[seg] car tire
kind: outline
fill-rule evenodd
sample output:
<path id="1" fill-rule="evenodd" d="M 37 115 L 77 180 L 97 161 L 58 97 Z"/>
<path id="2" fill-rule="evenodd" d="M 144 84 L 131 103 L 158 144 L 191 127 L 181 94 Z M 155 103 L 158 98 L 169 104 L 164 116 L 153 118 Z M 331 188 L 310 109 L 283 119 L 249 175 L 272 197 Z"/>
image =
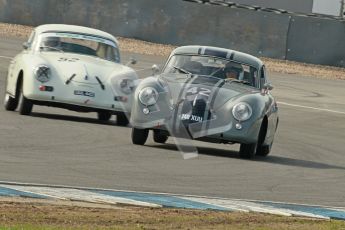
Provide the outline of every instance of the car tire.
<path id="1" fill-rule="evenodd" d="M 136 145 L 144 145 L 147 140 L 149 132 L 149 130 L 147 129 L 142 129 L 132 128 L 132 132 L 131 136 L 132 140 L 132 143 Z"/>
<path id="2" fill-rule="evenodd" d="M 112 115 L 112 113 L 110 112 L 99 112 L 97 113 L 98 117 L 98 120 L 101 121 L 105 122 L 110 120 L 110 119 Z"/>
<path id="3" fill-rule="evenodd" d="M 22 83 L 19 93 L 19 113 L 22 115 L 30 115 L 32 111 L 33 107 L 33 104 L 31 100 L 26 98 L 23 93 L 23 85 Z"/>
<path id="4" fill-rule="evenodd" d="M 265 156 L 269 155 L 269 152 L 270 154 L 272 148 L 273 142 L 269 145 L 266 145 L 258 146 L 257 150 L 256 155 L 265 157 Z"/>
<path id="5" fill-rule="evenodd" d="M 266 139 L 267 126 L 264 125 L 264 122 L 261 126 L 259 135 L 257 148 L 256 151 L 256 155 L 265 157 L 266 156 L 270 153 L 272 145 L 273 145 L 273 140 L 272 143 L 268 145 L 264 145 L 265 137 Z"/>
<path id="6" fill-rule="evenodd" d="M 7 93 L 5 95 L 4 102 L 4 106 L 7 111 L 15 111 L 18 106 L 18 99 L 14 98 Z"/>
<path id="7" fill-rule="evenodd" d="M 129 121 L 125 113 L 120 113 L 122 114 L 118 114 L 117 117 L 117 125 L 122 126 L 127 126 L 129 123 Z"/>
<path id="8" fill-rule="evenodd" d="M 246 159 L 250 159 L 254 157 L 257 149 L 257 144 L 255 143 L 253 144 L 242 144 L 240 145 L 240 149 L 239 154 L 240 158 Z"/>
<path id="9" fill-rule="evenodd" d="M 153 138 L 154 142 L 163 144 L 167 141 L 168 137 L 169 136 L 163 135 L 158 131 L 154 131 L 153 134 Z"/>

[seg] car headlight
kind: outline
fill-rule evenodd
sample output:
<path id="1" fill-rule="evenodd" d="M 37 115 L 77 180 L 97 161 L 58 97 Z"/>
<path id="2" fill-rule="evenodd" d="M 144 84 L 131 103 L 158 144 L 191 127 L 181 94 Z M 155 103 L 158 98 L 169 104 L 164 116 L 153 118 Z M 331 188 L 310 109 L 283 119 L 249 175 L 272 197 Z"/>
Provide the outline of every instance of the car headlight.
<path id="1" fill-rule="evenodd" d="M 34 71 L 34 72 L 36 79 L 42 83 L 48 82 L 51 78 L 51 71 L 49 67 L 44 65 L 41 65 L 37 67 Z"/>
<path id="2" fill-rule="evenodd" d="M 132 93 L 135 87 L 135 82 L 131 79 L 122 79 L 119 84 L 120 88 L 123 93 L 128 94 Z"/>
<path id="3" fill-rule="evenodd" d="M 245 121 L 249 119 L 252 115 L 252 109 L 250 105 L 246 103 L 242 102 L 240 102 L 233 107 L 232 112 L 233 115 L 236 120 L 241 121 Z"/>
<path id="4" fill-rule="evenodd" d="M 147 87 L 143 89 L 139 92 L 139 99 L 142 104 L 146 106 L 155 105 L 158 99 L 158 93 L 156 89 L 151 87 Z"/>

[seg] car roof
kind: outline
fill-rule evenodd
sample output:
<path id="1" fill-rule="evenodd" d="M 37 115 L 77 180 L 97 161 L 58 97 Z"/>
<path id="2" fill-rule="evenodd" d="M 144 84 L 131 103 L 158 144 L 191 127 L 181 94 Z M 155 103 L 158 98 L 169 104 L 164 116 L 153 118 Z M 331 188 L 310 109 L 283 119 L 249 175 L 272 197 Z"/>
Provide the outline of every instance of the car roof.
<path id="1" fill-rule="evenodd" d="M 233 61 L 236 62 L 249 65 L 258 69 L 259 69 L 263 66 L 263 62 L 258 58 L 248 54 L 233 50 L 229 49 L 222 48 L 209 46 L 181 46 L 172 51 L 171 56 L 177 54 L 199 55 L 211 56 L 225 58 Z"/>
<path id="2" fill-rule="evenodd" d="M 36 33 L 38 34 L 50 32 L 71 32 L 83 34 L 91 35 L 104 38 L 112 41 L 116 43 L 117 44 L 118 42 L 116 38 L 112 35 L 103 31 L 100 30 L 87 27 L 79 26 L 75 25 L 57 24 L 44 24 L 46 25 L 42 25 L 35 28 Z"/>

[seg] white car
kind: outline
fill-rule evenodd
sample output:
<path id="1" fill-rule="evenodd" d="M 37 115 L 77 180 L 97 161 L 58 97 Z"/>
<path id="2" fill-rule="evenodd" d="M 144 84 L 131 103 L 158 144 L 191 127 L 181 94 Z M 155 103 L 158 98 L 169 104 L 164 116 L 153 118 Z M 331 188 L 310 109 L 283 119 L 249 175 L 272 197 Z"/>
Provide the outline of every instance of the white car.
<path id="1" fill-rule="evenodd" d="M 117 39 L 104 31 L 78 26 L 52 24 L 40 26 L 34 29 L 28 41 L 23 44 L 24 50 L 13 59 L 10 64 L 7 79 L 5 99 L 4 104 L 7 111 L 15 111 L 19 105 L 19 113 L 23 115 L 29 115 L 34 105 L 42 105 L 63 108 L 80 112 L 97 112 L 99 120 L 106 121 L 110 119 L 113 114 L 117 115 L 117 124 L 122 125 L 127 125 L 131 109 L 132 95 L 137 83 L 137 73 L 131 68 L 121 64 Z M 131 64 L 136 64 L 134 59 Z"/>

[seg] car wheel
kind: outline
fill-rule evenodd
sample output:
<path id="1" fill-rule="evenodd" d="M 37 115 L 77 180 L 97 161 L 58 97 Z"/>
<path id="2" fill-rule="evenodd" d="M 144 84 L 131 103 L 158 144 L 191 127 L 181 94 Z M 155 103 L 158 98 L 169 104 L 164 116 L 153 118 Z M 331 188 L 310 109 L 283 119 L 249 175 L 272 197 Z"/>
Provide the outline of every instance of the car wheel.
<path id="1" fill-rule="evenodd" d="M 142 129 L 132 128 L 132 136 L 131 134 L 132 139 L 132 143 L 136 145 L 144 145 L 148 137 L 149 131 L 148 129 Z"/>
<path id="2" fill-rule="evenodd" d="M 163 144 L 167 141 L 168 137 L 169 136 L 163 135 L 158 131 L 154 131 L 153 136 L 154 142 Z"/>
<path id="3" fill-rule="evenodd" d="M 118 114 L 117 117 L 117 124 L 120 126 L 127 126 L 129 123 L 129 121 L 126 115 L 127 114 L 122 113 L 120 114 Z"/>
<path id="4" fill-rule="evenodd" d="M 109 121 L 112 115 L 112 113 L 110 112 L 99 112 L 97 113 L 98 117 L 98 120 L 101 121 Z"/>
<path id="5" fill-rule="evenodd" d="M 23 83 L 19 92 L 19 113 L 22 115 L 30 115 L 32 111 L 33 107 L 33 104 L 31 100 L 26 98 L 23 93 Z"/>
<path id="6" fill-rule="evenodd" d="M 264 145 L 265 138 L 266 138 L 267 127 L 268 126 L 263 123 L 261 126 L 259 135 L 257 148 L 256 151 L 256 155 L 261 156 L 266 156 L 270 153 L 272 145 L 273 145 L 273 140 L 272 143 L 268 145 Z"/>
<path id="7" fill-rule="evenodd" d="M 250 159 L 254 157 L 256 152 L 257 146 L 257 144 L 255 143 L 253 144 L 242 144 L 240 145 L 240 149 L 239 154 L 240 158 L 246 159 Z"/>
<path id="8" fill-rule="evenodd" d="M 272 148 L 273 142 L 269 145 L 264 145 L 258 146 L 257 150 L 256 155 L 261 156 L 265 156 L 269 155 L 270 152 Z"/>
<path id="9" fill-rule="evenodd" d="M 18 106 L 18 99 L 12 97 L 7 93 L 6 92 L 4 102 L 4 106 L 7 111 L 15 111 Z"/>

